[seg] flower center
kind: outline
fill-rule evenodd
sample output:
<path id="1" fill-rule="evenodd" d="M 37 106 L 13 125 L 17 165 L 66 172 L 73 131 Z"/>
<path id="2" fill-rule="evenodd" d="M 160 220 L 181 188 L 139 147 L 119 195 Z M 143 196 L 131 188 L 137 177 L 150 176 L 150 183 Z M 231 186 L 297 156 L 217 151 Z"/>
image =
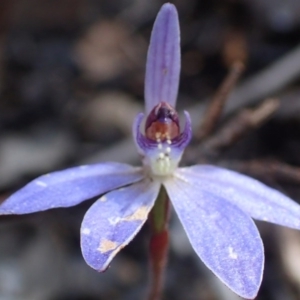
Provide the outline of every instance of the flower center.
<path id="1" fill-rule="evenodd" d="M 173 149 L 172 144 L 172 140 L 176 139 L 180 134 L 180 128 L 178 115 L 175 109 L 166 102 L 162 102 L 155 106 L 147 118 L 145 126 L 145 134 L 147 138 L 157 143 L 157 147 L 150 157 L 150 166 L 152 174 L 159 176 L 164 176 L 171 175 L 177 167 L 181 156 L 181 154 L 179 157 L 177 151 Z"/>
<path id="2" fill-rule="evenodd" d="M 147 119 L 145 126 L 145 131 L 146 137 L 159 143 L 166 141 L 170 141 L 175 138 L 180 134 L 180 131 L 178 115 L 175 109 L 166 102 L 162 102 L 155 106 L 150 113 Z"/>

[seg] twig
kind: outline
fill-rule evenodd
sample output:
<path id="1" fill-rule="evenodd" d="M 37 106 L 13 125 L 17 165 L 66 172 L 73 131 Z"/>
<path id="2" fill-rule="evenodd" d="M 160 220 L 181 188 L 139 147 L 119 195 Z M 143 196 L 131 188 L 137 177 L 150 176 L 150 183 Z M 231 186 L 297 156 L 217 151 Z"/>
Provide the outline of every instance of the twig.
<path id="1" fill-rule="evenodd" d="M 225 164 L 221 164 L 230 168 L 253 176 L 254 177 L 262 179 L 272 179 L 273 181 L 277 181 L 297 184 L 298 186 L 300 183 L 300 168 L 292 166 L 280 161 L 275 160 L 257 159 L 258 160 L 242 161 L 228 162 Z"/>
<path id="2" fill-rule="evenodd" d="M 218 121 L 223 110 L 223 108 L 228 98 L 229 93 L 231 92 L 244 69 L 244 64 L 237 60 L 231 67 L 229 74 L 227 76 L 213 97 L 207 109 L 202 123 L 200 126 L 199 131 L 196 132 L 196 138 L 202 139 L 208 136 L 214 129 Z"/>
<path id="3" fill-rule="evenodd" d="M 276 112 L 279 106 L 279 99 L 265 99 L 257 108 L 249 109 L 244 109 L 235 116 L 224 125 L 222 127 L 218 132 L 203 144 L 203 146 L 210 149 L 217 150 L 225 148 L 230 146 L 237 141 L 247 133 L 251 130 L 257 128 Z"/>
<path id="4" fill-rule="evenodd" d="M 225 116 L 244 107 L 255 104 L 260 100 L 273 94 L 283 88 L 283 87 L 297 79 L 300 75 L 300 45 L 257 74 L 240 84 L 231 94 L 224 109 L 224 114 Z M 193 120 L 199 119 L 199 111 L 203 114 L 206 112 L 202 103 L 187 109 L 190 113 Z"/>

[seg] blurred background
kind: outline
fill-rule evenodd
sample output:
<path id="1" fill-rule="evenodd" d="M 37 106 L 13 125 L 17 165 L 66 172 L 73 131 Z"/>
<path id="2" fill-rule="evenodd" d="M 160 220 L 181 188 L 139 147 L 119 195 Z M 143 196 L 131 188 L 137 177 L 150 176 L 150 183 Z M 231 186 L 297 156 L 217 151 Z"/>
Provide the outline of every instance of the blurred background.
<path id="1" fill-rule="evenodd" d="M 0 201 L 32 179 L 42 174 L 76 165 L 111 160 L 139 164 L 131 136 L 131 127 L 134 116 L 143 109 L 143 94 L 146 53 L 152 26 L 156 15 L 164 0 L 0 0 Z M 300 2 L 296 0 L 178 0 L 173 2 L 178 8 L 182 37 L 182 67 L 178 108 L 191 111 L 195 128 L 200 124 L 209 100 L 236 61 L 244 62 L 246 68 L 227 104 L 217 128 L 227 125 L 233 118 L 242 129 L 243 113 L 249 113 L 256 121 L 247 123 L 241 133 L 233 126 L 229 140 L 223 141 L 224 133 L 217 133 L 203 143 L 194 142 L 187 152 L 185 163 L 208 162 L 228 167 L 249 174 L 286 193 L 296 201 L 300 200 L 300 25 Z M 92 200 L 70 209 L 59 209 L 23 216 L 4 216 L 0 218 L 0 300 L 139 300 L 143 298 L 147 285 L 147 226 L 116 258 L 107 272 L 99 274 L 88 267 L 81 256 L 79 241 L 79 228 L 84 213 L 93 202 Z M 177 219 L 173 216 L 171 224 L 171 245 L 164 300 L 233 300 L 238 299 L 212 275 L 194 254 Z M 300 300 L 300 232 L 260 222 L 259 225 L 266 249 L 266 264 L 263 283 L 257 300 Z M 264 99 L 275 97 L 280 99 L 266 112 Z"/>

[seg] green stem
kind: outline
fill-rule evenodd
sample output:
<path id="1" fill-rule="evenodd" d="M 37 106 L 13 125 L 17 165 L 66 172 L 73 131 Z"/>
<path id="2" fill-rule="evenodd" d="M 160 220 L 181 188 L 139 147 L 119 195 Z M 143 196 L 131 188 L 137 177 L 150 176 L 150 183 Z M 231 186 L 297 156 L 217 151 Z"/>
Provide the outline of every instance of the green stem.
<path id="1" fill-rule="evenodd" d="M 161 190 L 154 206 L 150 214 L 150 221 L 151 235 L 150 239 L 149 252 L 151 271 L 151 280 L 150 291 L 149 295 L 148 300 L 157 300 L 161 299 L 162 289 L 163 289 L 164 273 L 167 260 L 168 249 L 169 243 L 168 222 L 169 216 L 169 200 L 166 192 L 164 188 L 161 188 Z"/>

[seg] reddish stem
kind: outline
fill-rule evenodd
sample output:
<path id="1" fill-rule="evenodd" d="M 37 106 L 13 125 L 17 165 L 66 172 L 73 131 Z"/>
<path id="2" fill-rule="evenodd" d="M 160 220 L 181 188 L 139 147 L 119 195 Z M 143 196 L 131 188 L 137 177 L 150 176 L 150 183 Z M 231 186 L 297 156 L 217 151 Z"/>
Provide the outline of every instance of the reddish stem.
<path id="1" fill-rule="evenodd" d="M 151 283 L 151 288 L 148 300 L 160 300 L 163 288 L 164 276 L 164 272 L 167 261 L 168 248 L 169 242 L 169 234 L 167 229 L 159 233 L 153 234 L 150 240 L 150 258 L 152 282 Z"/>
<path id="2" fill-rule="evenodd" d="M 150 214 L 150 222 L 151 234 L 149 248 L 149 256 L 151 271 L 151 277 L 150 290 L 148 300 L 160 300 L 161 298 L 163 288 L 165 265 L 166 267 L 167 260 L 169 241 L 168 223 L 169 217 L 169 202 L 168 197 L 165 190 L 162 189 Z"/>

